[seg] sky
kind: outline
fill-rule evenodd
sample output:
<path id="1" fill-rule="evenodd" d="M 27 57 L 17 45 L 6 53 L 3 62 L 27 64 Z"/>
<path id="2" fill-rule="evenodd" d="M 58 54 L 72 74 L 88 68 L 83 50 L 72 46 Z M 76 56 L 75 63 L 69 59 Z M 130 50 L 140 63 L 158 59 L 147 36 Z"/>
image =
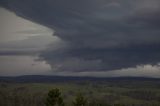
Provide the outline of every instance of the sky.
<path id="1" fill-rule="evenodd" d="M 160 0 L 81 0 L 79 1 L 71 0 L 2 0 L 0 2 L 0 76 L 35 75 L 52 75 L 75 76 L 87 76 L 102 77 L 125 76 L 159 77 L 160 77 Z"/>

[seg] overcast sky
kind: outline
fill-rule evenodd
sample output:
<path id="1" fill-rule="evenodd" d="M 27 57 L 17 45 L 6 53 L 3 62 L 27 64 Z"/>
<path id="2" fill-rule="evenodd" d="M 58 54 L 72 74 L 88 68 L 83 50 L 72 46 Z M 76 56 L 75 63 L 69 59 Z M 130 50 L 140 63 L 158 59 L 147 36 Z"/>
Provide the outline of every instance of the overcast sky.
<path id="1" fill-rule="evenodd" d="M 79 1 L 71 0 L 2 0 L 0 2 L 0 75 L 26 75 L 31 74 L 52 75 L 95 76 L 99 77 L 122 76 L 137 76 L 160 77 L 160 0 L 81 0 Z"/>

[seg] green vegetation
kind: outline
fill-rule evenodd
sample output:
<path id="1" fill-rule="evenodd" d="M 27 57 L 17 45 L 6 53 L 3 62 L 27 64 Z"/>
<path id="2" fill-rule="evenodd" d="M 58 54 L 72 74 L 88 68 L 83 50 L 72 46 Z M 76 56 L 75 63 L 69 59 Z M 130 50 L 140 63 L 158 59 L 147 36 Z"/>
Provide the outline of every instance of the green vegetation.
<path id="1" fill-rule="evenodd" d="M 136 81 L 138 82 L 130 81 L 110 81 L 100 82 L 87 81 L 83 82 L 70 82 L 64 83 L 66 82 L 52 83 L 0 83 L 0 106 L 64 106 L 62 105 L 69 106 L 160 106 L 160 83 L 158 80 L 157 82 L 153 81 Z M 57 88 L 59 89 L 54 89 Z M 48 105 L 51 104 L 53 105 Z"/>
<path id="2" fill-rule="evenodd" d="M 53 89 L 49 91 L 47 98 L 45 102 L 45 105 L 48 106 L 64 106 L 64 104 L 63 100 L 61 96 L 61 94 L 59 90 L 60 89 L 55 88 L 57 89 Z"/>
<path id="3" fill-rule="evenodd" d="M 78 93 L 74 102 L 73 101 L 73 106 L 86 106 L 87 104 L 87 99 L 85 99 L 83 95 L 80 93 L 79 94 Z"/>

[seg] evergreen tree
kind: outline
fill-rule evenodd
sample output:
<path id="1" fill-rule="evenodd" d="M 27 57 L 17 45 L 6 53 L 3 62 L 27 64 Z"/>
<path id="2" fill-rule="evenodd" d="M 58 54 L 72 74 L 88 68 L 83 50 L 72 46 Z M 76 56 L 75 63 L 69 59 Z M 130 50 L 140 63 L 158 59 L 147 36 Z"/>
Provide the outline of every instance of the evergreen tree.
<path id="1" fill-rule="evenodd" d="M 86 106 L 87 104 L 87 99 L 85 98 L 84 97 L 80 92 L 76 97 L 75 101 L 73 102 L 73 106 Z"/>
<path id="2" fill-rule="evenodd" d="M 57 89 L 53 89 L 48 92 L 48 95 L 46 99 L 45 105 L 48 106 L 64 106 L 63 98 L 61 96 L 61 91 L 60 93 L 59 89 L 55 88 Z"/>

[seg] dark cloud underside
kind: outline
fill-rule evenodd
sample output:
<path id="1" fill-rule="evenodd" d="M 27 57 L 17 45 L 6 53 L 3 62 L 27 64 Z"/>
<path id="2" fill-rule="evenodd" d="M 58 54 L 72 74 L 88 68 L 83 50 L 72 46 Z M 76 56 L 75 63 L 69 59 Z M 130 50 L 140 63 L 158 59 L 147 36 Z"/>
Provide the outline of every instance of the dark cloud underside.
<path id="1" fill-rule="evenodd" d="M 48 49 L 40 54 L 40 58 L 48 62 L 52 66 L 53 70 L 64 71 L 96 71 L 98 70 L 103 71 L 132 67 L 143 64 L 157 64 L 160 60 L 160 0 L 96 0 L 1 0 L 0 5 L 14 12 L 18 15 L 51 28 L 55 31 L 56 35 L 64 42 L 65 46 L 61 46 L 60 48 L 55 50 L 52 46 Z"/>

